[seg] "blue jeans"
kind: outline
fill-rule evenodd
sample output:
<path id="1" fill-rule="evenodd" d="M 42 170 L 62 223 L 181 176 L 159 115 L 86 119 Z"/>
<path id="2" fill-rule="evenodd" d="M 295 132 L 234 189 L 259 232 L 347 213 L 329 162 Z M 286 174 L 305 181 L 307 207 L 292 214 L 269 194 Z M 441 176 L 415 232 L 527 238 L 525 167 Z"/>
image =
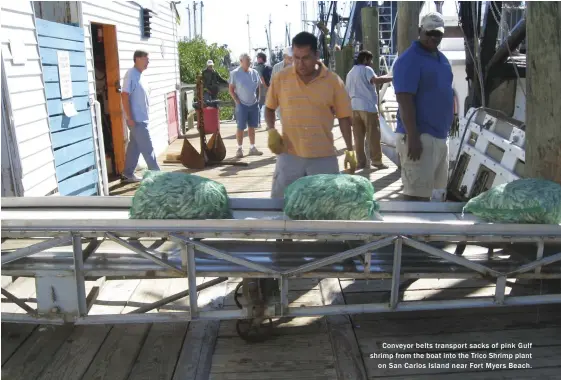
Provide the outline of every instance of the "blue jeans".
<path id="1" fill-rule="evenodd" d="M 127 147 L 125 162 L 125 166 L 123 174 L 125 177 L 129 178 L 133 177 L 141 153 L 142 154 L 149 170 L 159 171 L 160 168 L 157 162 L 147 124 L 145 123 L 136 122 L 134 127 L 130 128 L 130 140 Z"/>
<path id="2" fill-rule="evenodd" d="M 237 128 L 242 131 L 246 129 L 247 127 L 254 128 L 258 127 L 259 117 L 259 110 L 258 103 L 253 104 L 255 105 L 247 106 L 241 103 L 237 105 L 235 110 L 236 114 Z"/>

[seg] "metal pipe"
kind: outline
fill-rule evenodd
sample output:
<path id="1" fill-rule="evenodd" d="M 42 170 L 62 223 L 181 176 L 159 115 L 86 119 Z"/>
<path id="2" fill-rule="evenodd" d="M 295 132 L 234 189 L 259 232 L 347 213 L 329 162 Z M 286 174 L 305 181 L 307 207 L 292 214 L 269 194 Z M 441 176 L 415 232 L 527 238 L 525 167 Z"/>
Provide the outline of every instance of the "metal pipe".
<path id="1" fill-rule="evenodd" d="M 162 299 L 153 303 L 141 307 L 126 314 L 134 314 L 145 313 L 152 310 L 190 295 L 190 289 L 183 291 Z M 222 277 L 206 282 L 200 285 L 196 286 L 196 292 L 198 292 L 228 280 L 228 277 Z"/>
<path id="2" fill-rule="evenodd" d="M 83 262 L 87 261 L 90 256 L 95 253 L 102 243 L 103 243 L 104 239 L 102 239 L 94 238 L 86 247 L 83 251 Z"/>
<path id="3" fill-rule="evenodd" d="M 1 264 L 4 265 L 25 257 L 27 257 L 45 250 L 70 243 L 72 240 L 71 236 L 65 235 L 37 243 L 27 247 L 18 249 L 13 252 L 1 255 Z"/>
<path id="4" fill-rule="evenodd" d="M 526 35 L 526 18 L 523 18 L 515 25 L 510 35 L 499 47 L 488 63 L 485 68 L 486 74 L 496 65 L 505 61 L 505 60 L 516 47 L 525 39 Z M 491 12 L 495 12 L 492 9 Z"/>
<path id="5" fill-rule="evenodd" d="M 106 161 L 105 154 L 105 148 L 104 141 L 102 120 L 101 107 L 99 101 L 95 100 L 94 103 L 94 108 L 96 120 L 96 127 L 98 146 L 98 150 L 96 150 L 96 157 L 99 161 L 101 166 L 101 176 L 100 176 L 102 188 L 102 195 L 106 196 L 110 195 L 108 184 L 108 174 Z"/>
<path id="6" fill-rule="evenodd" d="M 505 293 L 507 278 L 506 276 L 499 276 L 497 279 L 496 283 L 495 294 L 495 303 L 499 304 L 503 304 L 505 299 Z"/>
<path id="7" fill-rule="evenodd" d="M 163 267 L 170 269 L 176 273 L 184 277 L 185 273 L 183 271 L 172 265 L 152 255 L 147 253 L 141 249 L 138 248 L 132 245 L 116 236 L 111 233 L 106 233 L 106 236 L 111 240 L 126 248 L 127 248 L 143 257 L 148 259 Z"/>
<path id="8" fill-rule="evenodd" d="M 281 295 L 280 299 L 281 303 L 281 315 L 283 316 L 288 312 L 289 304 L 288 293 L 289 289 L 288 284 L 288 277 L 284 276 L 283 275 L 280 279 L 281 285 Z"/>
<path id="9" fill-rule="evenodd" d="M 115 324 L 126 324 L 130 323 L 134 324 L 143 323 L 159 323 L 182 322 L 194 320 L 189 312 L 169 312 L 167 313 L 126 314 L 94 315 L 76 318 L 74 323 L 77 325 Z M 240 319 L 247 318 L 247 313 L 239 309 L 233 309 L 231 310 L 218 310 L 200 311 L 197 320 L 219 320 Z M 4 318 L 4 314 L 1 316 Z"/>
<path id="10" fill-rule="evenodd" d="M 511 276 L 515 274 L 522 273 L 529 271 L 535 268 L 551 264 L 558 261 L 561 261 L 561 252 L 558 253 L 527 264 L 522 266 L 516 270 L 508 273 L 507 276 Z"/>
<path id="11" fill-rule="evenodd" d="M 369 240 L 374 236 L 414 235 L 433 240 L 433 236 L 447 236 L 446 239 L 456 241 L 464 236 L 469 240 L 480 240 L 475 238 L 481 236 L 490 236 L 490 240 L 495 240 L 496 236 L 512 238 L 523 237 L 533 242 L 544 236 L 551 237 L 550 242 L 561 237 L 561 228 L 557 225 L 541 225 L 533 224 L 523 225 L 491 224 L 466 221 L 455 224 L 442 224 L 428 223 L 420 220 L 413 223 L 374 221 L 311 221 L 302 223 L 301 221 L 257 220 L 129 220 L 102 219 L 95 220 L 86 217 L 82 219 L 70 219 L 58 220 L 38 219 L 34 220 L 8 219 L 2 220 L 2 237 L 11 237 L 10 232 L 22 238 L 27 233 L 40 231 L 44 233 L 50 232 L 58 235 L 63 231 L 71 230 L 84 233 L 84 237 L 96 236 L 92 232 L 98 232 L 100 236 L 108 231 L 126 234 L 133 233 L 148 236 L 167 236 L 171 234 L 186 234 L 193 237 L 222 237 L 233 236 L 244 238 L 259 236 L 276 238 L 300 235 L 308 239 L 360 240 Z"/>
<path id="12" fill-rule="evenodd" d="M 399 296 L 400 276 L 401 270 L 402 248 L 402 243 L 403 241 L 401 237 L 398 237 L 394 244 L 394 255 L 393 260 L 392 279 L 390 299 L 390 308 L 395 309 L 399 301 Z"/>
<path id="13" fill-rule="evenodd" d="M 283 275 L 294 276 L 300 273 L 313 271 L 314 270 L 335 263 L 357 256 L 371 250 L 376 250 L 389 245 L 396 240 L 396 237 L 389 237 L 349 250 L 337 254 L 324 259 L 316 260 L 312 262 L 293 269 L 282 272 Z"/>
<path id="14" fill-rule="evenodd" d="M 195 254 L 195 250 L 193 246 L 183 244 L 182 249 L 187 249 L 187 261 L 188 283 L 189 289 L 196 289 L 196 273 Z M 189 292 L 189 298 L 190 312 L 192 317 L 198 317 L 199 312 L 198 309 L 198 297 L 197 292 Z"/>
<path id="15" fill-rule="evenodd" d="M 477 263 L 471 261 L 460 256 L 454 255 L 426 244 L 422 243 L 406 237 L 403 237 L 403 242 L 407 245 L 432 255 L 439 257 L 443 259 L 473 270 L 486 275 L 490 275 L 496 277 L 500 276 L 501 273 Z"/>
<path id="16" fill-rule="evenodd" d="M 6 313 L 2 312 L 2 322 L 17 323 L 33 324 L 54 325 L 62 325 L 67 323 L 63 318 L 57 317 L 42 316 L 38 317 L 29 314 L 15 313 Z"/>
<path id="17" fill-rule="evenodd" d="M 561 303 L 561 295 L 539 295 L 535 296 L 530 296 L 508 297 L 503 304 L 496 304 L 494 299 L 469 299 L 453 300 L 431 301 L 411 301 L 398 303 L 395 309 L 391 309 L 388 303 L 368 304 L 336 305 L 313 307 L 295 307 L 289 308 L 288 317 L 319 316 L 346 314 L 379 313 L 383 312 L 406 311 L 440 310 L 451 309 L 490 307 L 515 306 L 520 306 L 544 304 L 552 304 Z"/>
<path id="18" fill-rule="evenodd" d="M 1 294 L 3 295 L 9 300 L 27 312 L 29 314 L 34 315 L 38 314 L 36 310 L 29 306 L 23 301 L 18 298 L 8 291 L 3 288 L 1 288 Z M 4 313 L 2 313 L 2 320 L 4 320 Z"/>
<path id="19" fill-rule="evenodd" d="M 16 208 L 30 208 L 39 209 L 52 208 L 56 209 L 63 208 L 69 208 L 88 209 L 99 208 L 103 209 L 110 208 L 119 208 L 127 210 L 132 206 L 132 197 L 122 196 L 113 196 L 111 197 L 2 197 L 1 209 Z M 440 213 L 461 213 L 465 203 L 457 202 L 419 202 L 389 201 L 387 202 L 380 202 L 380 212 L 417 212 Z M 230 205 L 232 210 L 240 210 L 283 211 L 284 204 L 284 200 L 280 199 L 242 198 L 230 198 Z"/>
<path id="20" fill-rule="evenodd" d="M 247 268 L 253 269 L 260 272 L 274 274 L 280 274 L 280 272 L 274 270 L 247 260 L 235 257 L 225 252 L 212 248 L 200 243 L 186 239 L 180 236 L 172 234 L 170 237 L 172 240 L 177 242 L 181 244 L 186 244 L 191 245 L 195 247 L 202 252 L 206 253 L 217 258 L 228 261 L 232 263 L 240 265 Z"/>
<path id="21" fill-rule="evenodd" d="M 539 260 L 543 258 L 544 248 L 544 244 L 543 240 L 540 240 L 537 245 L 537 250 L 536 259 Z M 535 273 L 538 274 L 541 272 L 541 266 L 540 266 L 535 269 Z"/>
<path id="22" fill-rule="evenodd" d="M 82 246 L 82 242 L 80 234 L 72 233 L 73 250 L 74 268 L 74 276 L 76 285 L 77 299 L 77 309 L 80 316 L 87 315 L 87 307 L 85 287 L 84 270 L 83 255 Z"/>

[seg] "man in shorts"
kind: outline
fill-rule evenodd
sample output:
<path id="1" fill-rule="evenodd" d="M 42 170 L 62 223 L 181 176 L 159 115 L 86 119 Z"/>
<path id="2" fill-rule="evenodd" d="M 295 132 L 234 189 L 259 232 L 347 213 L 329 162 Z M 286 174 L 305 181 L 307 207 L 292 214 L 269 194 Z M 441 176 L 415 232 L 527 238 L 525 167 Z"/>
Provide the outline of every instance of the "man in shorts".
<path id="1" fill-rule="evenodd" d="M 440 13 L 432 12 L 422 18 L 419 38 L 396 60 L 393 71 L 393 83 L 399 108 L 397 118 L 397 150 L 400 158 L 405 200 L 422 201 L 429 201 L 433 193 L 444 194 L 447 186 L 448 176 L 448 145 L 447 140 L 454 118 L 454 105 L 453 74 L 449 60 L 437 49 L 444 35 L 444 22 Z"/>
<path id="2" fill-rule="evenodd" d="M 261 77 L 257 71 L 250 67 L 250 59 L 249 54 L 245 53 L 240 56 L 240 66 L 231 72 L 229 88 L 229 92 L 236 104 L 235 113 L 236 113 L 237 127 L 236 137 L 238 146 L 236 157 L 241 159 L 244 155 L 243 146 L 244 131 L 248 128 L 248 132 L 250 143 L 249 156 L 260 156 L 264 154 L 255 147 L 255 128 L 257 128 L 259 120 L 259 89 L 262 82 Z"/>

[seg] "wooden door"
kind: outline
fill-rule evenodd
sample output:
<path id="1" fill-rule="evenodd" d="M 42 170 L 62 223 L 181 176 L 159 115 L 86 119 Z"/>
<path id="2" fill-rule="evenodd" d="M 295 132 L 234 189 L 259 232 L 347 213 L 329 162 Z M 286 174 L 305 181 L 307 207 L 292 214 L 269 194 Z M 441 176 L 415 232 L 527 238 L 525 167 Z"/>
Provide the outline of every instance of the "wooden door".
<path id="1" fill-rule="evenodd" d="M 84 36 L 83 28 L 37 19 L 36 26 L 43 70 L 43 74 L 49 119 L 49 126 L 59 193 L 64 196 L 91 195 L 99 195 L 99 180 L 95 159 L 95 149 L 91 114 L 89 104 L 88 72 L 86 62 Z"/>
<path id="2" fill-rule="evenodd" d="M 168 131 L 168 142 L 171 143 L 178 138 L 179 124 L 178 120 L 177 103 L 177 99 L 176 92 L 174 91 L 166 94 L 167 104 Z"/>
<path id="3" fill-rule="evenodd" d="M 104 44 L 104 49 L 106 72 L 108 107 L 111 126 L 111 130 L 114 153 L 116 174 L 120 174 L 124 171 L 126 146 L 125 137 L 125 126 L 123 120 L 123 116 L 121 94 L 119 56 L 118 52 L 117 41 L 116 27 L 113 25 L 102 24 L 102 29 Z"/>

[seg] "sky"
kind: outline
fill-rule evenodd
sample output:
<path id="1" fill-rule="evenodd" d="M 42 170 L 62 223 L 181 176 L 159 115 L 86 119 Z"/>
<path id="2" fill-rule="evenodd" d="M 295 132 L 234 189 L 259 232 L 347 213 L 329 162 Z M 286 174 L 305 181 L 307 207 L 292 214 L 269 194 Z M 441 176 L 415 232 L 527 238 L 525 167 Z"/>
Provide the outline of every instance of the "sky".
<path id="1" fill-rule="evenodd" d="M 247 18 L 249 14 L 251 44 L 251 48 L 267 48 L 265 28 L 271 18 L 272 47 L 279 45 L 285 45 L 285 24 L 290 23 L 290 34 L 291 38 L 302 30 L 301 13 L 301 1 L 289 0 L 209 0 L 203 2 L 203 38 L 210 43 L 227 44 L 232 52 L 232 59 L 236 60 L 240 53 L 248 52 L 249 47 Z M 190 6 L 191 22 L 191 31 L 193 23 L 193 1 L 182 1 L 177 7 L 181 14 L 181 20 L 180 35 L 189 36 L 188 22 L 186 6 Z M 307 19 L 317 19 L 317 1 L 307 1 Z M 449 0 L 444 3 L 443 12 L 445 16 L 455 14 L 456 2 Z M 348 16 L 351 2 L 338 1 L 339 12 L 344 16 Z M 200 1 L 197 1 L 197 33 L 200 33 Z M 250 55 L 254 56 L 255 52 L 252 50 Z M 325 2 L 327 8 L 330 2 Z"/>
<path id="2" fill-rule="evenodd" d="M 242 53 L 249 50 L 247 18 L 249 13 L 250 31 L 252 48 L 265 48 L 267 44 L 265 26 L 269 24 L 269 17 L 271 17 L 271 40 L 273 48 L 278 45 L 285 46 L 285 24 L 290 22 L 290 34 L 291 38 L 302 30 L 301 13 L 301 2 L 292 0 L 257 1 L 253 0 L 210 0 L 203 2 L 203 38 L 211 43 L 227 44 L 232 51 L 232 58 L 237 57 Z M 193 25 L 193 1 L 183 1 L 176 6 L 181 13 L 181 34 L 188 37 L 187 4 L 191 9 L 191 25 Z M 308 9 L 307 14 L 308 19 L 315 19 L 317 11 L 315 9 L 317 2 L 308 1 L 307 5 Z M 200 16 L 200 1 L 197 1 L 197 24 L 199 24 Z M 197 26 L 197 32 L 200 33 L 200 26 Z M 250 53 L 254 56 L 254 50 Z"/>

